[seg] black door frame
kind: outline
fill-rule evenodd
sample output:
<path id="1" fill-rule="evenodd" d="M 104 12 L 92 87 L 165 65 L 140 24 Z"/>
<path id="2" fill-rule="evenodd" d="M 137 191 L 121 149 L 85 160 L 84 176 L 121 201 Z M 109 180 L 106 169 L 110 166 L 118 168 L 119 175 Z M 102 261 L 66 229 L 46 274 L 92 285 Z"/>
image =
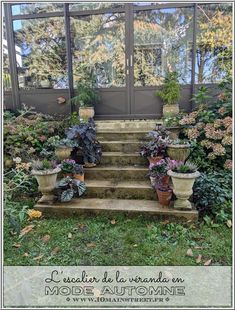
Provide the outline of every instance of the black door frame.
<path id="1" fill-rule="evenodd" d="M 108 119 L 119 119 L 138 118 L 142 115 L 132 113 L 134 104 L 134 61 L 133 57 L 134 47 L 134 12 L 139 11 L 151 10 L 163 8 L 176 7 L 194 7 L 193 38 L 192 61 L 192 80 L 190 85 L 186 85 L 191 88 L 191 93 L 194 93 L 195 83 L 195 64 L 196 42 L 196 21 L 197 3 L 171 3 L 140 6 L 136 6 L 132 3 L 127 3 L 122 7 L 109 9 L 107 8 L 97 10 L 77 11 L 69 11 L 68 7 L 68 3 L 64 3 L 64 11 L 40 13 L 34 14 L 26 14 L 12 15 L 11 7 L 13 4 L 9 3 L 4 5 L 7 38 L 12 86 L 12 91 L 7 93 L 12 94 L 14 110 L 21 107 L 20 95 L 31 95 L 42 92 L 46 95 L 44 91 L 39 89 L 25 90 L 19 89 L 18 84 L 16 56 L 13 29 L 13 20 L 55 17 L 64 17 L 65 25 L 65 32 L 67 56 L 68 65 L 69 89 L 60 90 L 59 91 L 69 92 L 69 97 L 72 97 L 74 93 L 72 60 L 70 36 L 70 24 L 69 17 L 74 16 L 94 15 L 108 13 L 125 13 L 125 28 L 126 32 L 125 39 L 126 86 L 122 88 L 114 87 L 111 89 L 100 89 L 104 92 L 121 91 L 126 92 L 126 101 L 125 103 L 127 107 L 125 114 L 101 115 L 97 115 L 97 118 Z M 53 89 L 48 90 L 48 94 L 57 94 L 58 90 Z M 140 87 L 147 91 L 157 87 Z M 145 114 L 144 117 L 149 118 L 153 118 L 156 116 Z"/>

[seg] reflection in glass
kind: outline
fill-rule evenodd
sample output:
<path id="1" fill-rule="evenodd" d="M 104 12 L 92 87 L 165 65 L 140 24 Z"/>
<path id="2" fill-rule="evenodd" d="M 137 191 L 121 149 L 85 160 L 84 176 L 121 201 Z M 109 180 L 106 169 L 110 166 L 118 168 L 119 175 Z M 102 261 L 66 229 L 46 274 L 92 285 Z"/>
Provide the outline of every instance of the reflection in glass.
<path id="1" fill-rule="evenodd" d="M 19 87 L 24 89 L 37 88 L 67 88 L 66 55 L 66 50 L 64 28 L 64 20 L 61 16 L 55 18 L 18 20 L 13 22 L 14 33 L 16 49 L 16 53 L 18 73 Z"/>
<path id="2" fill-rule="evenodd" d="M 196 83 L 215 83 L 221 81 L 227 73 L 232 73 L 232 4 L 214 4 L 202 5 L 198 5 L 197 34 L 196 62 L 195 71 L 195 77 Z"/>
<path id="3" fill-rule="evenodd" d="M 167 8 L 169 9 L 164 9 L 136 12 L 134 16 L 134 86 L 154 86 L 162 84 L 163 79 L 167 71 L 177 71 L 179 75 L 179 80 L 181 84 L 191 84 L 191 72 L 192 60 L 191 56 L 192 52 L 192 35 L 193 31 L 192 27 L 193 15 L 193 8 Z"/>
<path id="4" fill-rule="evenodd" d="M 72 11 L 77 11 L 90 10 L 94 10 L 108 8 L 116 8 L 120 7 L 124 5 L 124 3 L 108 2 L 104 3 L 106 2 L 75 2 L 77 3 L 73 3 L 69 4 L 69 9 Z"/>
<path id="5" fill-rule="evenodd" d="M 125 31 L 124 14 L 114 13 L 110 14 L 96 15 L 81 17 L 77 17 L 71 18 L 71 33 L 72 43 L 73 63 L 74 83 L 83 77 L 86 71 L 83 67 L 89 67 L 95 74 L 98 87 L 105 88 L 115 86 L 125 86 Z"/>
<path id="6" fill-rule="evenodd" d="M 3 87 L 4 91 L 10 91 L 11 89 L 11 79 L 9 67 L 9 58 L 7 41 L 6 36 L 6 31 L 5 20 L 3 16 L 3 35 L 2 48 L 3 54 Z"/>
<path id="7" fill-rule="evenodd" d="M 32 3 L 22 4 L 12 5 L 12 15 L 31 14 L 39 13 L 43 13 L 54 12 L 63 11 L 63 3 L 56 4 L 54 3 L 44 2 L 46 3 L 35 2 L 37 3 Z"/>

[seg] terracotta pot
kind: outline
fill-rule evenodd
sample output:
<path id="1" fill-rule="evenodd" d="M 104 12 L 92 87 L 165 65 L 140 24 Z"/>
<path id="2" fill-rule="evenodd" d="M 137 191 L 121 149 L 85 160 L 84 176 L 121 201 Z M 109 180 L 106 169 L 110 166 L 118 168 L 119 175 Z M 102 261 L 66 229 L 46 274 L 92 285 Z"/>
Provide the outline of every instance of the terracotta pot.
<path id="1" fill-rule="evenodd" d="M 192 209 L 191 202 L 187 199 L 189 199 L 193 192 L 192 188 L 196 178 L 200 176 L 200 173 L 197 171 L 193 173 L 177 173 L 170 170 L 167 172 L 169 176 L 171 176 L 173 184 L 173 191 L 177 198 L 175 202 L 174 207 L 176 209 Z"/>
<path id="2" fill-rule="evenodd" d="M 179 104 L 175 104 L 169 105 L 164 104 L 163 107 L 163 115 L 169 115 L 170 113 L 173 114 L 179 114 Z"/>
<path id="3" fill-rule="evenodd" d="M 56 147 L 55 153 L 56 157 L 60 160 L 61 160 L 61 161 L 65 159 L 70 158 L 71 153 L 73 149 L 74 148 L 68 147 L 58 147 L 57 149 Z"/>
<path id="4" fill-rule="evenodd" d="M 84 174 L 80 175 L 81 174 L 75 174 L 73 175 L 74 179 L 77 179 L 81 181 L 82 182 L 84 182 Z"/>
<path id="5" fill-rule="evenodd" d="M 80 117 L 85 119 L 92 118 L 93 118 L 95 114 L 94 107 L 80 107 L 79 110 L 79 115 Z"/>
<path id="6" fill-rule="evenodd" d="M 190 145 L 188 144 L 183 145 L 177 144 L 176 145 L 170 144 L 167 148 L 167 153 L 169 157 L 173 160 L 181 161 L 185 161 L 188 156 L 189 156 L 190 152 Z"/>
<path id="7" fill-rule="evenodd" d="M 168 191 L 161 191 L 161 190 L 157 188 L 156 190 L 157 192 L 157 196 L 160 204 L 164 206 L 169 206 L 172 196 L 172 189 L 166 190 Z"/>
<path id="8" fill-rule="evenodd" d="M 40 171 L 32 170 L 32 173 L 35 177 L 37 181 L 39 186 L 38 188 L 41 192 L 43 196 L 41 198 L 38 202 L 41 203 L 45 202 L 50 203 L 52 203 L 54 198 L 53 190 L 55 189 L 56 185 L 57 174 L 62 170 L 60 168 L 56 168 L 52 170 L 42 171 Z"/>
<path id="9" fill-rule="evenodd" d="M 154 164 L 158 163 L 162 158 L 163 160 L 163 156 L 157 156 L 155 157 L 147 157 L 149 161 L 149 164 Z"/>
<path id="10" fill-rule="evenodd" d="M 167 175 L 166 175 L 162 177 L 161 182 L 163 185 L 169 185 L 170 177 Z"/>

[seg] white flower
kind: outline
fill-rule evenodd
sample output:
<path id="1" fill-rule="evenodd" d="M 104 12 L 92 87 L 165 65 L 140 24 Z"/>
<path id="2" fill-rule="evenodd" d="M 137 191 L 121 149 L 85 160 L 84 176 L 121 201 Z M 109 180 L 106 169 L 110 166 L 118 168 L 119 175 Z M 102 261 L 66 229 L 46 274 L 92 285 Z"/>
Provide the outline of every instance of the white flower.
<path id="1" fill-rule="evenodd" d="M 13 161 L 18 164 L 22 162 L 20 161 L 22 161 L 20 157 L 15 157 L 17 158 L 13 158 Z"/>

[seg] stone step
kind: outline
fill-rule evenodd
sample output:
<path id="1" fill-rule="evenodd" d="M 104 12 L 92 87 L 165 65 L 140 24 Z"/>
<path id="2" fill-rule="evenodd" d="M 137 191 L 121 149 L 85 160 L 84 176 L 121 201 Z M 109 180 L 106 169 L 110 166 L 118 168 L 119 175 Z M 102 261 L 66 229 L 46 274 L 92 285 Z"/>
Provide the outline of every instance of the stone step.
<path id="1" fill-rule="evenodd" d="M 70 202 L 66 203 L 44 204 L 39 204 L 39 203 L 34 206 L 35 209 L 40 211 L 46 216 L 52 214 L 59 216 L 63 216 L 67 215 L 69 216 L 92 213 L 97 214 L 107 214 L 111 216 L 118 212 L 126 213 L 132 215 L 138 215 L 143 214 L 144 216 L 148 216 L 152 219 L 154 215 L 161 218 L 174 219 L 184 221 L 197 221 L 198 217 L 198 212 L 194 209 L 189 211 L 187 210 L 177 210 L 171 207 L 162 207 L 157 201 L 145 200 L 115 199 L 106 199 L 90 198 L 88 199 L 75 199 Z"/>
<path id="2" fill-rule="evenodd" d="M 150 181 L 125 181 L 103 180 L 85 180 L 87 189 L 83 197 L 88 198 L 95 198 L 130 199 L 140 199 L 153 200 L 157 200 L 156 192 L 151 186 Z"/>
<path id="3" fill-rule="evenodd" d="M 133 153 L 115 152 L 104 152 L 102 153 L 101 162 L 99 162 L 103 165 L 135 165 L 135 164 L 139 165 L 148 166 L 148 160 L 137 153 Z"/>
<path id="4" fill-rule="evenodd" d="M 98 133 L 100 130 L 121 131 L 136 130 L 149 131 L 154 130 L 157 124 L 159 125 L 163 123 L 161 122 L 163 121 L 155 119 L 157 120 L 120 120 L 114 121 L 116 120 L 108 121 L 102 121 L 97 120 L 96 123 L 95 121 L 97 128 Z"/>
<path id="5" fill-rule="evenodd" d="M 115 165 L 111 166 L 104 166 L 100 165 L 92 168 L 85 168 L 85 183 L 87 179 L 88 180 L 111 180 L 109 179 L 121 181 L 122 180 L 139 180 L 141 181 L 148 180 L 147 173 L 148 175 L 148 169 L 149 168 L 136 165 L 137 166 L 121 166 Z"/>
<path id="6" fill-rule="evenodd" d="M 124 141 L 122 140 L 128 141 L 132 140 L 133 141 L 143 141 L 147 140 L 146 134 L 150 131 L 113 131 L 105 130 L 101 130 L 97 132 L 97 137 L 98 141 L 102 142 L 103 141 Z"/>
<path id="7" fill-rule="evenodd" d="M 101 141 L 102 151 L 105 152 L 120 152 L 127 153 L 138 152 L 140 145 L 140 141 L 137 141 L 128 140 L 124 141 Z"/>

